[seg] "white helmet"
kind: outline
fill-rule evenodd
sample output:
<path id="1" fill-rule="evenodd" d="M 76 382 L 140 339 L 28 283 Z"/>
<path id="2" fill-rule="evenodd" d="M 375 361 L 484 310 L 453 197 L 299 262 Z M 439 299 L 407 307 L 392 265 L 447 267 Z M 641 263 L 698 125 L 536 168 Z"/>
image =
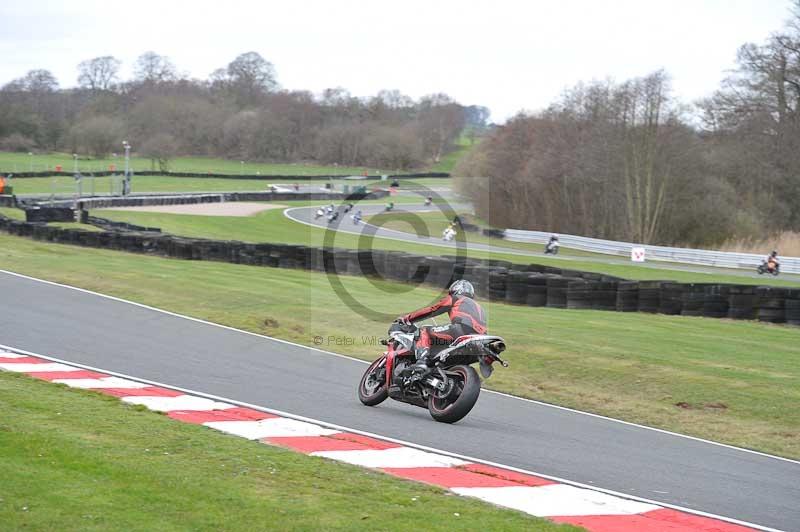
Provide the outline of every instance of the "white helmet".
<path id="1" fill-rule="evenodd" d="M 475 293 L 473 285 L 469 281 L 465 280 L 458 280 L 453 282 L 449 288 L 449 294 L 453 296 L 463 296 L 465 297 L 474 298 L 474 293 Z"/>

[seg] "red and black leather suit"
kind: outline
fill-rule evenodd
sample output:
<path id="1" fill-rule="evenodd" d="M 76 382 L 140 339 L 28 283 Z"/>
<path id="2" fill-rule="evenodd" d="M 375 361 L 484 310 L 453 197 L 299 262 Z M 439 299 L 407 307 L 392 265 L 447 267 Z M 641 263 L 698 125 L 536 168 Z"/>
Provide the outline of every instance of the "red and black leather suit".
<path id="1" fill-rule="evenodd" d="M 412 322 L 447 313 L 451 321 L 450 325 L 442 326 L 424 326 L 419 329 L 419 337 L 416 343 L 417 351 L 421 348 L 427 348 L 436 351 L 448 345 L 459 336 L 470 334 L 485 334 L 487 330 L 487 324 L 484 311 L 478 303 L 469 297 L 461 296 L 453 296 L 448 294 L 436 303 L 403 316 L 403 319 Z"/>

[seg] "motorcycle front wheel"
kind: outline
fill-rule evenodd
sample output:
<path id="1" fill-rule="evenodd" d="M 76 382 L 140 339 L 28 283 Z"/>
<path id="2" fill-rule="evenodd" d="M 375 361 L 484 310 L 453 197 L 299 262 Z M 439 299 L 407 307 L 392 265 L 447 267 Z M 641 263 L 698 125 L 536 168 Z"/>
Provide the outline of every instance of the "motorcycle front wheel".
<path id="1" fill-rule="evenodd" d="M 386 357 L 382 356 L 372 363 L 367 369 L 363 375 L 359 384 L 358 391 L 359 400 L 366 406 L 376 406 L 388 398 L 388 390 L 386 384 L 386 367 L 385 365 Z"/>
<path id="2" fill-rule="evenodd" d="M 439 422 L 448 423 L 454 423 L 460 420 L 469 413 L 477 401 L 481 389 L 480 380 L 476 371 L 470 366 L 460 365 L 450 368 L 445 372 L 453 384 L 446 396 L 440 397 L 433 393 L 428 397 L 428 409 L 433 419 Z"/>

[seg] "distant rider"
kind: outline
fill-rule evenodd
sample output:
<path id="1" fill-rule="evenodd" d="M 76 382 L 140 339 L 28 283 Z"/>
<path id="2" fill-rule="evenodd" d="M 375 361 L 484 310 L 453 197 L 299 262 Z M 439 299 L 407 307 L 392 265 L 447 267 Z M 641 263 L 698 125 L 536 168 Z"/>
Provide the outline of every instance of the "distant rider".
<path id="1" fill-rule="evenodd" d="M 769 271 L 772 272 L 776 270 L 779 266 L 778 252 L 774 249 L 767 257 L 765 260 L 765 264 L 766 264 Z"/>
<path id="2" fill-rule="evenodd" d="M 485 334 L 487 330 L 487 322 L 483 309 L 474 299 L 474 286 L 467 280 L 458 280 L 451 284 L 447 295 L 432 305 L 407 314 L 398 318 L 399 322 L 408 324 L 442 314 L 447 313 L 451 323 L 444 326 L 424 326 L 419 328 L 418 337 L 415 343 L 415 354 L 417 361 L 414 367 L 415 371 L 425 372 L 429 366 L 431 347 L 443 348 L 460 336 L 472 334 Z"/>
<path id="3" fill-rule="evenodd" d="M 545 253 L 552 253 L 557 250 L 559 244 L 559 240 L 557 235 L 551 235 L 551 236 L 545 247 Z"/>

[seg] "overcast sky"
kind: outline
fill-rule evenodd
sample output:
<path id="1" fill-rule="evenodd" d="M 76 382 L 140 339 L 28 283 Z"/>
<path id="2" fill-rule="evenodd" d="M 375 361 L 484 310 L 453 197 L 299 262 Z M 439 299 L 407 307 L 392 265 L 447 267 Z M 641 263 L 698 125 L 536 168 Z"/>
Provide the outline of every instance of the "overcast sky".
<path id="1" fill-rule="evenodd" d="M 63 87 L 75 86 L 79 61 L 108 54 L 123 61 L 122 78 L 130 77 L 135 59 L 148 49 L 171 58 L 180 70 L 201 79 L 245 51 L 255 51 L 274 64 L 281 87 L 319 92 L 325 88 L 342 86 L 358 97 L 372 95 L 382 89 L 397 89 L 414 98 L 434 92 L 445 92 L 463 104 L 489 106 L 494 121 L 502 121 L 521 110 L 538 110 L 550 104 L 563 90 L 582 80 L 611 78 L 621 80 L 664 68 L 671 74 L 676 95 L 688 101 L 710 94 L 734 63 L 736 49 L 745 42 L 759 42 L 782 28 L 792 9 L 790 0 L 419 0 L 295 0 L 291 1 L 193 0 L 139 0 L 126 2 L 93 0 L 0 0 L 0 85 L 40 67 L 52 71 Z"/>

